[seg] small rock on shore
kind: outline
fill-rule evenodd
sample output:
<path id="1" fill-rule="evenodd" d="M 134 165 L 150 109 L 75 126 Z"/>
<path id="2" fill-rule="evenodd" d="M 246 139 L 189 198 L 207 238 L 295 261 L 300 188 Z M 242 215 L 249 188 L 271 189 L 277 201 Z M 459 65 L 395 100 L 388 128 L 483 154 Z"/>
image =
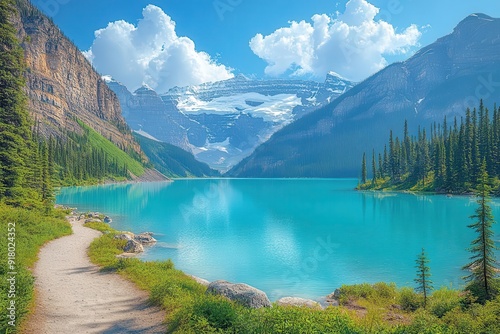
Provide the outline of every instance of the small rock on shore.
<path id="1" fill-rule="evenodd" d="M 287 306 L 304 307 L 316 309 L 322 309 L 321 305 L 317 302 L 309 299 L 307 299 L 296 297 L 284 297 L 275 302 L 278 305 L 283 306 Z"/>

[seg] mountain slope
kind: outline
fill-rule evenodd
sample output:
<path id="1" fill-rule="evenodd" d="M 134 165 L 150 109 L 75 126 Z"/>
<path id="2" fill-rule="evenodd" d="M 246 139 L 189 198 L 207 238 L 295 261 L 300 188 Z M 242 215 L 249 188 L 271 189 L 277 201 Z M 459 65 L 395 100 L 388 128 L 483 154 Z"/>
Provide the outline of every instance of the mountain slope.
<path id="1" fill-rule="evenodd" d="M 483 14 L 474 14 L 461 21 L 453 32 L 421 50 L 405 62 L 392 64 L 353 88 L 329 105 L 302 118 L 278 132 L 250 156 L 231 170 L 228 175 L 246 177 L 254 176 L 267 177 L 332 177 L 357 176 L 360 169 L 361 156 L 364 151 L 370 153 L 373 148 L 380 152 L 387 140 L 390 128 L 398 133 L 407 118 L 411 132 L 420 125 L 425 126 L 442 119 L 446 115 L 450 118 L 463 115 L 467 107 L 477 107 L 481 98 L 485 100 L 485 105 L 492 106 L 500 94 L 500 21 Z"/>
<path id="2" fill-rule="evenodd" d="M 28 106 L 38 134 L 46 138 L 53 137 L 67 140 L 70 134 L 74 133 L 80 136 L 86 136 L 88 132 L 85 126 L 87 126 L 135 159 L 140 165 L 147 160 L 122 116 L 119 102 L 115 94 L 109 88 L 78 49 L 59 29 L 52 21 L 37 9 L 27 0 L 15 0 L 18 12 L 11 20 L 16 29 L 18 38 L 24 51 L 24 56 L 27 68 L 26 75 L 26 90 L 28 98 Z M 135 163 L 131 163 L 126 166 L 136 166 L 129 169 L 131 178 L 139 176 L 134 174 L 131 169 L 140 174 L 144 173 L 144 168 L 138 168 Z"/>
<path id="3" fill-rule="evenodd" d="M 353 86 L 354 84 L 331 72 L 323 83 L 297 80 L 252 80 L 240 75 L 230 80 L 187 87 L 176 87 L 160 95 L 148 87 L 143 87 L 132 93 L 119 83 L 109 78 L 105 78 L 109 86 L 119 97 L 125 118 L 132 129 L 144 131 L 160 140 L 180 147 L 193 153 L 197 159 L 208 164 L 213 168 L 225 171 L 253 152 L 256 147 L 285 125 L 328 103 Z"/>
<path id="4" fill-rule="evenodd" d="M 142 149 L 148 157 L 150 161 L 155 167 L 155 168 L 168 177 L 205 177 L 220 176 L 219 172 L 212 169 L 207 165 L 196 160 L 192 154 L 176 146 L 166 143 L 160 142 L 147 138 L 137 133 L 134 135 L 140 144 Z"/>

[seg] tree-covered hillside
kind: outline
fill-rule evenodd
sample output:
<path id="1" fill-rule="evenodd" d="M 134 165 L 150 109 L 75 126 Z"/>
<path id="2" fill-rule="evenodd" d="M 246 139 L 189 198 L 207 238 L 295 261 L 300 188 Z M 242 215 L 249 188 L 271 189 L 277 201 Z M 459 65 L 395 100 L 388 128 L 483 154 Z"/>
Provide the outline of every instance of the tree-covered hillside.
<path id="1" fill-rule="evenodd" d="M 210 168 L 207 164 L 197 161 L 192 154 L 176 146 L 166 143 L 160 142 L 147 138 L 136 133 L 134 136 L 140 144 L 141 148 L 148 157 L 156 169 L 168 177 L 207 177 L 220 176 L 219 172 Z"/>
<path id="2" fill-rule="evenodd" d="M 26 96 L 23 90 L 25 83 L 24 77 L 25 65 L 23 57 L 23 53 L 16 36 L 16 29 L 8 22 L 13 13 L 13 1 L 0 1 L 0 8 L 0 201 L 16 205 L 33 205 L 48 197 L 45 187 L 50 181 L 50 177 L 46 172 L 45 167 L 49 165 L 48 157 L 43 150 L 37 150 L 38 146 L 32 135 L 30 116 L 26 106 Z M 38 174 L 41 169 L 42 173 Z"/>
<path id="3" fill-rule="evenodd" d="M 444 193 L 470 193 L 478 186 L 477 182 L 482 162 L 485 161 L 487 171 L 494 183 L 498 184 L 500 176 L 500 110 L 495 106 L 491 111 L 481 103 L 478 109 L 467 110 L 464 118 L 449 120 L 445 118 L 442 124 L 435 123 L 430 130 L 420 129 L 416 136 L 409 135 L 407 122 L 404 126 L 404 134 L 402 138 L 392 136 L 394 131 L 390 132 L 388 143 L 383 152 L 372 152 L 370 168 L 363 168 L 361 179 L 365 178 L 367 182 L 362 182 L 361 189 L 381 189 L 420 190 Z M 371 170 L 371 175 L 367 175 Z"/>

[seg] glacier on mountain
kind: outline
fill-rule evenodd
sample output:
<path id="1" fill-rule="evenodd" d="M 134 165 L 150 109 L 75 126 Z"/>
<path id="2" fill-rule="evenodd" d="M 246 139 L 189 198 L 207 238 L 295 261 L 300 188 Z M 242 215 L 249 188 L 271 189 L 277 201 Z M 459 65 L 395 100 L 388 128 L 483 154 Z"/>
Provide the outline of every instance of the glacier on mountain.
<path id="1" fill-rule="evenodd" d="M 324 83 L 300 80 L 253 80 L 241 75 L 228 80 L 194 86 L 172 88 L 167 92 L 159 94 L 150 88 L 144 86 L 132 93 L 125 87 L 108 76 L 102 77 L 119 98 L 125 118 L 132 130 L 145 132 L 149 137 L 178 146 L 193 153 L 197 159 L 220 171 L 226 171 L 252 153 L 256 147 L 266 141 L 279 129 L 333 100 L 355 85 L 332 72 L 328 74 Z"/>

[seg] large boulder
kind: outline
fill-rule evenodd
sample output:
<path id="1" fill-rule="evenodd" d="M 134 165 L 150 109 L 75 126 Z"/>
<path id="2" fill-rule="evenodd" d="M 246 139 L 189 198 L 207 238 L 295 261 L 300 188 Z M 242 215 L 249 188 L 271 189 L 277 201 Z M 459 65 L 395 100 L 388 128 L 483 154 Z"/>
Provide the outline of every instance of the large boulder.
<path id="1" fill-rule="evenodd" d="M 208 294 L 220 295 L 225 297 L 230 300 L 238 302 L 245 306 L 250 308 L 254 308 L 271 307 L 271 303 L 266 294 L 262 291 L 248 285 L 240 283 L 236 284 L 221 280 L 213 282 L 209 284 L 206 292 Z"/>
<path id="2" fill-rule="evenodd" d="M 306 307 L 309 308 L 318 309 L 322 309 L 321 305 L 317 302 L 309 299 L 307 299 L 296 297 L 284 297 L 275 302 L 277 305 L 282 306 Z"/>
<path id="3" fill-rule="evenodd" d="M 115 235 L 114 239 L 125 240 L 133 240 L 134 238 L 134 234 L 130 232 L 125 232 L 123 233 L 122 233 Z"/>
<path id="4" fill-rule="evenodd" d="M 144 251 L 142 244 L 134 240 L 128 240 L 124 248 L 124 252 L 129 253 L 140 253 Z"/>
<path id="5" fill-rule="evenodd" d="M 144 245 L 149 245 L 157 242 L 157 240 L 156 239 L 152 237 L 152 233 L 150 232 L 145 232 L 137 235 L 135 235 L 134 240 Z"/>
<path id="6" fill-rule="evenodd" d="M 100 213 L 98 212 L 91 212 L 87 213 L 87 218 L 95 218 L 100 219 L 104 216 Z"/>
<path id="7" fill-rule="evenodd" d="M 341 292 L 340 289 L 336 289 L 335 291 L 325 297 L 323 305 L 326 306 L 339 306 L 339 301 L 341 296 Z"/>
<path id="8" fill-rule="evenodd" d="M 107 223 L 109 224 L 113 221 L 112 220 L 109 216 L 105 216 L 104 219 L 104 223 Z"/>

